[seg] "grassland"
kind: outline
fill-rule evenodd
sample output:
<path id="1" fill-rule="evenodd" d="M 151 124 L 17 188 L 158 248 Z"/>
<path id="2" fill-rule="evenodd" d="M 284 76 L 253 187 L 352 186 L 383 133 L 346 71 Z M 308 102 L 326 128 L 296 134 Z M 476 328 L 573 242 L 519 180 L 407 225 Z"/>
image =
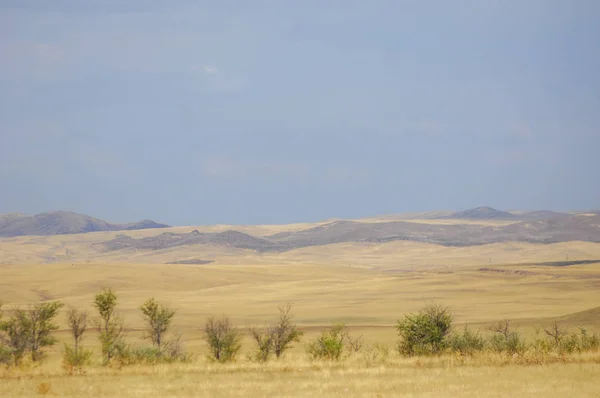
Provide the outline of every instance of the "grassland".
<path id="1" fill-rule="evenodd" d="M 535 326 L 545 326 L 555 320 L 572 329 L 581 325 L 600 332 L 600 263 L 560 267 L 538 265 L 548 261 L 600 259 L 600 244 L 577 242 L 544 245 L 509 243 L 459 248 L 407 242 L 394 242 L 383 244 L 340 244 L 294 250 L 283 253 L 259 253 L 215 247 L 184 247 L 162 251 L 107 254 L 94 251 L 90 245 L 113 237 L 118 233 L 104 232 L 69 236 L 23 237 L 0 240 L 0 298 L 9 308 L 43 300 L 57 300 L 90 311 L 93 295 L 106 285 L 119 292 L 119 310 L 125 317 L 131 343 L 141 343 L 142 319 L 137 308 L 150 295 L 178 309 L 174 327 L 183 332 L 187 349 L 198 354 L 192 364 L 127 367 L 119 370 L 93 365 L 84 376 L 67 376 L 60 367 L 60 345 L 53 349 L 47 363 L 38 368 L 6 371 L 0 378 L 0 397 L 32 396 L 42 392 L 59 396 L 481 396 L 599 396 L 600 360 L 597 355 L 578 357 L 562 362 L 526 366 L 519 363 L 505 363 L 497 358 L 476 358 L 470 364 L 451 357 L 406 359 L 392 352 L 397 337 L 393 325 L 405 313 L 415 311 L 432 300 L 452 307 L 457 324 L 468 324 L 479 330 L 501 318 L 510 318 L 526 336 L 532 334 Z M 204 360 L 205 347 L 199 330 L 209 315 L 227 314 L 241 329 L 262 325 L 275 315 L 278 304 L 293 302 L 297 323 L 306 335 L 283 361 L 259 365 L 246 359 L 252 343 L 246 338 L 242 358 L 233 365 L 218 365 Z M 304 354 L 304 344 L 322 328 L 336 322 L 347 322 L 353 335 L 363 335 L 367 344 L 379 343 L 388 346 L 391 352 L 385 361 L 372 361 L 359 355 L 339 363 L 309 362 Z M 308 227 L 303 225 L 246 227 L 245 232 L 261 235 Z M 214 265 L 183 265 L 163 264 L 183 257 L 214 258 Z M 99 356 L 96 337 L 90 332 L 85 342 Z M 158 231 L 131 231 L 131 237 L 150 236 Z M 230 226 L 204 227 L 204 230 L 226 230 Z M 65 330 L 58 331 L 59 340 L 68 339 Z M 179 227 L 178 233 L 193 227 Z M 62 315 L 57 322 L 65 326 Z M 50 255 L 55 260 L 45 263 Z"/>

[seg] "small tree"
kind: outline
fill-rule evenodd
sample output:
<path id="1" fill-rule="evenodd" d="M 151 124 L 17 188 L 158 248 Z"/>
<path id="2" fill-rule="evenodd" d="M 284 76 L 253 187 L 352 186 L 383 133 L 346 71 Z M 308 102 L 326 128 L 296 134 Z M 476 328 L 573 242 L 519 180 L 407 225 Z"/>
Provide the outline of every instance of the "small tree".
<path id="1" fill-rule="evenodd" d="M 297 330 L 297 326 L 293 322 L 292 305 L 289 303 L 284 306 L 278 307 L 279 315 L 276 321 L 269 329 L 273 346 L 273 351 L 277 359 L 280 358 L 284 352 L 293 347 L 290 345 L 294 342 L 299 342 L 303 334 L 303 333 Z"/>
<path id="2" fill-rule="evenodd" d="M 73 339 L 73 346 L 65 344 L 63 355 L 63 367 L 71 374 L 78 372 L 80 372 L 82 367 L 90 363 L 92 352 L 84 349 L 80 346 L 83 339 L 83 335 L 87 329 L 88 323 L 88 313 L 85 311 L 78 311 L 76 308 L 70 307 L 67 312 L 67 322 L 69 331 Z"/>
<path id="3" fill-rule="evenodd" d="M 279 313 L 278 318 L 262 332 L 256 329 L 249 330 L 257 345 L 256 359 L 260 361 L 266 361 L 272 352 L 277 358 L 281 357 L 285 351 L 293 347 L 290 345 L 294 342 L 299 342 L 303 332 L 298 331 L 297 327 L 293 322 L 292 304 L 288 304 L 278 307 Z"/>
<path id="4" fill-rule="evenodd" d="M 28 347 L 28 324 L 27 315 L 24 310 L 16 309 L 8 320 L 0 322 L 0 329 L 3 333 L 2 338 L 3 344 L 6 348 L 3 349 L 3 362 L 18 366 L 20 365 Z"/>
<path id="5" fill-rule="evenodd" d="M 44 348 L 55 344 L 56 340 L 51 333 L 59 328 L 53 323 L 53 319 L 58 315 L 58 310 L 64 305 L 58 302 L 49 302 L 33 305 L 27 310 L 19 309 L 15 309 L 11 317 L 6 321 L 0 322 L 0 330 L 4 332 L 2 339 L 7 347 L 2 357 L 6 357 L 6 351 L 12 358 L 13 365 L 19 365 L 24 357 L 26 351 L 31 352 L 31 359 L 34 363 L 44 358 Z"/>
<path id="6" fill-rule="evenodd" d="M 268 329 L 266 332 L 262 332 L 256 329 L 251 329 L 250 333 L 257 345 L 257 350 L 254 358 L 258 361 L 263 362 L 267 361 L 272 351 L 273 343 L 271 334 Z"/>
<path id="7" fill-rule="evenodd" d="M 67 321 L 70 333 L 73 338 L 75 353 L 79 352 L 81 342 L 83 341 L 83 335 L 87 329 L 88 323 L 88 313 L 85 311 L 78 311 L 76 308 L 70 307 L 67 312 Z"/>
<path id="8" fill-rule="evenodd" d="M 396 327 L 401 339 L 397 346 L 400 353 L 409 356 L 438 354 L 442 352 L 446 346 L 446 339 L 452 328 L 453 317 L 448 308 L 437 305 L 429 305 L 416 314 L 407 314 L 403 320 L 399 320 Z"/>
<path id="9" fill-rule="evenodd" d="M 162 350 L 165 342 L 164 337 L 168 331 L 171 324 L 172 319 L 175 315 L 175 311 L 160 304 L 154 298 L 150 298 L 140 307 L 147 325 L 147 333 L 146 338 L 150 339 L 152 343 L 158 350 Z"/>
<path id="10" fill-rule="evenodd" d="M 28 321 L 29 337 L 29 346 L 31 353 L 31 358 L 33 362 L 38 361 L 44 358 L 43 347 L 52 346 L 58 341 L 50 334 L 59 327 L 51 321 L 58 315 L 58 310 L 64 306 L 61 302 L 49 302 L 34 305 L 29 311 Z"/>
<path id="11" fill-rule="evenodd" d="M 214 317 L 210 317 L 207 321 L 204 328 L 204 335 L 209 347 L 209 357 L 219 362 L 227 362 L 235 360 L 235 359 L 241 348 L 241 339 L 237 330 L 233 328 L 229 319 L 225 316 L 221 317 L 223 318 L 217 319 Z"/>
<path id="12" fill-rule="evenodd" d="M 123 348 L 123 340 L 125 332 L 123 319 L 115 313 L 117 302 L 117 297 L 113 290 L 109 288 L 105 288 L 102 292 L 96 295 L 94 301 L 94 306 L 98 311 L 99 315 L 98 328 L 100 333 L 99 338 L 101 345 L 105 364 L 108 364 L 118 351 L 119 349 Z"/>

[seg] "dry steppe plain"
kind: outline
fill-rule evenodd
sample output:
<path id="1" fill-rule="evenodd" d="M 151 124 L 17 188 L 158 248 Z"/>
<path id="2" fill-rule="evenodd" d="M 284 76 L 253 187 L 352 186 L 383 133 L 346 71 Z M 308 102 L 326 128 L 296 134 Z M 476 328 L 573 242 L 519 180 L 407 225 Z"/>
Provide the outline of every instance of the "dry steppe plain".
<path id="1" fill-rule="evenodd" d="M 119 310 L 125 318 L 131 343 L 141 344 L 143 322 L 138 309 L 143 300 L 152 296 L 178 310 L 174 327 L 182 332 L 187 349 L 198 356 L 191 364 L 125 367 L 120 370 L 100 367 L 96 335 L 90 331 L 84 344 L 95 350 L 96 363 L 82 376 L 67 376 L 60 366 L 61 344 L 52 349 L 48 361 L 36 369 L 4 370 L 0 379 L 0 397 L 34 396 L 42 392 L 56 396 L 208 396 L 463 396 L 492 397 L 507 396 L 600 396 L 600 357 L 591 353 L 559 363 L 526 365 L 488 356 L 469 360 L 451 357 L 431 358 L 402 358 L 393 350 L 397 337 L 394 326 L 397 319 L 434 301 L 451 307 L 458 325 L 467 324 L 484 332 L 487 325 L 507 317 L 527 336 L 556 320 L 573 330 L 581 326 L 600 332 L 600 263 L 560 266 L 544 264 L 550 262 L 600 259 L 600 243 L 577 241 L 546 244 L 519 242 L 507 242 L 459 247 L 407 241 L 377 242 L 347 242 L 275 252 L 262 252 L 219 245 L 191 245 L 158 250 L 100 250 L 97 245 L 123 234 L 136 238 L 151 237 L 162 233 L 215 232 L 234 230 L 256 236 L 264 236 L 316 227 L 324 223 L 264 226 L 177 227 L 166 229 L 51 236 L 26 236 L 0 239 L 0 298 L 8 308 L 51 299 L 91 311 L 93 295 L 107 285 L 119 293 Z M 244 353 L 235 364 L 224 365 L 207 362 L 200 328 L 209 316 L 227 314 L 242 330 L 266 324 L 276 313 L 278 304 L 293 303 L 297 323 L 306 335 L 283 360 L 259 364 L 246 359 L 253 346 L 248 338 L 244 342 Z M 303 347 L 323 328 L 337 322 L 346 322 L 352 335 L 363 335 L 367 346 L 376 343 L 390 347 L 389 358 L 373 362 L 366 353 L 354 355 L 339 363 L 308 362 Z M 456 224 L 509 225 L 512 221 L 480 221 L 411 219 L 411 222 L 449 225 Z M 212 261 L 208 264 L 166 264 L 194 258 Z M 63 315 L 58 338 L 67 341 Z M 361 220 L 376 224 L 380 219 Z"/>

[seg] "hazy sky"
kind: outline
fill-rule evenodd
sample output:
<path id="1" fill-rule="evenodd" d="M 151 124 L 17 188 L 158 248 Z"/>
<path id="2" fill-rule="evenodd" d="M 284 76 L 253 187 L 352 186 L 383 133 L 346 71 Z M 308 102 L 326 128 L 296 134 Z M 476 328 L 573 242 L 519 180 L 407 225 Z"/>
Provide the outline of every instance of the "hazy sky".
<path id="1" fill-rule="evenodd" d="M 210 1 L 140 0 L 0 0 L 0 211 L 33 213 L 60 209 L 76 211 L 117 222 L 148 218 L 174 224 L 246 223 L 280 223 L 414 211 L 468 208 L 483 205 L 507 209 L 584 209 L 600 207 L 600 0 L 355 1 L 349 0 Z"/>

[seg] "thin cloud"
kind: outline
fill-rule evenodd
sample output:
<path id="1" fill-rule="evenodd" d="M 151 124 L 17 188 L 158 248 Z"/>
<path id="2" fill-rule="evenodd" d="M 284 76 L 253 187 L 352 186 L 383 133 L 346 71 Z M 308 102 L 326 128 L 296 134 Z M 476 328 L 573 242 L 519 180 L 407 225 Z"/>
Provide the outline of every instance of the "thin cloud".
<path id="1" fill-rule="evenodd" d="M 219 73 L 219 69 L 217 67 L 213 66 L 204 66 L 203 69 L 203 71 L 207 73 L 212 75 L 217 74 Z"/>

